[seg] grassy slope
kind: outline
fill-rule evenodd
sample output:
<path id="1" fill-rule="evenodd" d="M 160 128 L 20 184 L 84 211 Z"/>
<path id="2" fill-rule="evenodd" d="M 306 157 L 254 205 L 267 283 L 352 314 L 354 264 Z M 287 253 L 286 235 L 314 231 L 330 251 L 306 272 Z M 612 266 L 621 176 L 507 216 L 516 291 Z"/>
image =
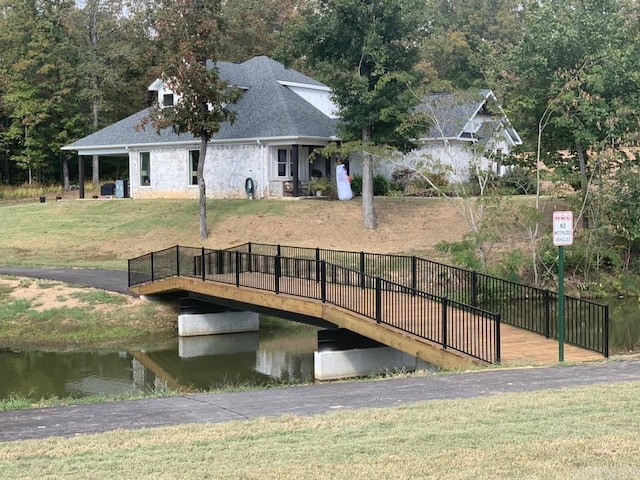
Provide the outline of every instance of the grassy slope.
<path id="1" fill-rule="evenodd" d="M 197 201 L 190 200 L 85 200 L 38 203 L 26 203 L 0 206 L 0 219 L 3 229 L 0 245 L 0 265 L 82 266 L 126 269 L 126 259 L 174 245 L 199 246 Z M 381 226 L 374 231 L 362 228 L 360 201 L 336 202 L 306 200 L 290 201 L 209 200 L 208 205 L 208 222 L 210 235 L 203 245 L 209 248 L 223 248 L 248 241 L 385 253 L 432 253 L 435 244 L 443 240 L 459 240 L 466 230 L 464 223 L 446 201 L 434 199 L 379 198 L 375 201 Z"/>
<path id="2" fill-rule="evenodd" d="M 640 383 L 628 383 L 613 388 L 604 386 L 493 396 L 466 400 L 434 401 L 392 409 L 374 409 L 332 413 L 308 418 L 291 416 L 215 425 L 187 425 L 178 427 L 88 435 L 67 439 L 56 438 L 40 441 L 24 441 L 0 444 L 0 470 L 5 478 L 78 479 L 82 478 L 157 479 L 191 478 L 240 479 L 414 479 L 435 478 L 458 479 L 636 479 L 640 473 L 640 417 L 634 413 L 640 409 Z"/>

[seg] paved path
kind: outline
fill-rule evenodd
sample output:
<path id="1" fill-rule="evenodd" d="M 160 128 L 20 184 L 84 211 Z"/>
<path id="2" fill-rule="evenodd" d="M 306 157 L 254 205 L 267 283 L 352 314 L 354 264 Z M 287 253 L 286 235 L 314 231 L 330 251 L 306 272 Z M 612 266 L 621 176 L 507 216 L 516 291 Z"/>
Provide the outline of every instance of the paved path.
<path id="1" fill-rule="evenodd" d="M 48 268 L 49 267 L 35 268 L 11 267 L 0 266 L 0 275 L 13 275 L 60 281 L 70 284 L 88 286 L 104 290 L 127 294 L 131 294 L 128 288 L 128 272 L 124 271 L 93 269 L 82 269 Z"/>
<path id="2" fill-rule="evenodd" d="M 98 404 L 14 411 L 0 413 L 0 441 L 9 441 L 102 432 L 118 429 L 135 429 L 191 423 L 215 423 L 287 415 L 307 416 L 332 411 L 374 407 L 391 407 L 429 400 L 467 398 L 513 392 L 523 392 L 607 383 L 640 381 L 640 358 L 621 361 L 610 361 L 594 364 L 514 369 L 493 369 L 475 372 L 371 381 L 343 382 L 233 393 L 197 394 L 165 398 L 122 401 Z"/>

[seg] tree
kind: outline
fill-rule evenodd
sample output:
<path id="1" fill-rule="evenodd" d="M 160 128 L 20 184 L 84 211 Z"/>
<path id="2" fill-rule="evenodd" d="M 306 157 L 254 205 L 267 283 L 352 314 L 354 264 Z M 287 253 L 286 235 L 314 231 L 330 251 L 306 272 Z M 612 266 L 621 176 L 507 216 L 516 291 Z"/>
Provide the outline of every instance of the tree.
<path id="1" fill-rule="evenodd" d="M 251 57 L 261 55 L 272 56 L 278 46 L 278 34 L 282 32 L 286 24 L 299 17 L 301 7 L 307 4 L 312 0 L 226 0 L 222 7 L 226 30 L 226 34 L 222 40 L 220 57 L 228 61 L 244 61 Z"/>
<path id="2" fill-rule="evenodd" d="M 377 146 L 390 146 L 406 151 L 414 146 L 411 139 L 416 137 L 417 129 L 425 127 L 418 122 L 419 115 L 410 114 L 412 108 L 420 99 L 410 91 L 417 78 L 415 67 L 418 61 L 419 7 L 418 0 L 321 0 L 303 11 L 303 20 L 287 33 L 287 52 L 296 58 L 303 58 L 309 67 L 315 70 L 333 90 L 334 98 L 339 107 L 341 119 L 341 136 L 347 142 L 344 151 L 361 150 L 363 157 L 363 176 L 362 195 L 363 223 L 366 228 L 376 228 L 377 222 L 373 199 L 373 150 Z"/>
<path id="3" fill-rule="evenodd" d="M 7 47 L 0 53 L 0 76 L 5 78 L 4 102 L 9 121 L 4 136 L 5 141 L 13 145 L 15 152 L 13 158 L 19 166 L 28 172 L 30 182 L 34 174 L 41 179 L 56 168 L 58 164 L 59 147 L 73 138 L 77 138 L 77 133 L 82 127 L 81 114 L 73 97 L 78 87 L 74 73 L 75 61 L 69 31 L 69 18 L 75 6 L 74 1 L 42 1 L 38 0 L 10 1 L 4 3 L 1 17 L 0 42 Z"/>
<path id="4" fill-rule="evenodd" d="M 234 121 L 233 112 L 225 107 L 239 100 L 240 91 L 229 87 L 219 76 L 216 64 L 221 33 L 221 11 L 220 0 L 162 0 L 157 16 L 156 28 L 161 51 L 164 53 L 164 61 L 161 66 L 163 79 L 179 98 L 173 107 L 158 106 L 152 110 L 151 121 L 157 129 L 173 128 L 179 133 L 190 133 L 200 139 L 199 158 L 197 172 L 199 195 L 200 238 L 207 239 L 206 201 L 206 187 L 203 175 L 208 143 L 224 121 Z"/>
<path id="5" fill-rule="evenodd" d="M 89 105 L 91 133 L 142 108 L 146 99 L 139 93 L 146 91 L 144 81 L 152 59 L 149 52 L 153 52 L 150 37 L 146 34 L 144 10 L 128 0 L 88 0 L 75 12 L 74 21 L 75 42 L 78 53 L 79 64 L 77 69 L 81 88 L 79 92 L 80 98 Z M 93 184 L 97 185 L 99 181 L 99 156 L 93 155 Z M 64 180 L 68 189 L 68 178 Z"/>
<path id="6" fill-rule="evenodd" d="M 522 35 L 521 2 L 513 0 L 426 0 L 425 10 L 429 20 L 425 29 L 425 37 L 422 47 L 423 63 L 430 73 L 431 88 L 446 91 L 461 89 L 491 87 L 502 99 L 502 94 L 493 83 L 488 85 L 487 70 L 493 62 L 499 59 L 511 45 L 518 43 Z"/>

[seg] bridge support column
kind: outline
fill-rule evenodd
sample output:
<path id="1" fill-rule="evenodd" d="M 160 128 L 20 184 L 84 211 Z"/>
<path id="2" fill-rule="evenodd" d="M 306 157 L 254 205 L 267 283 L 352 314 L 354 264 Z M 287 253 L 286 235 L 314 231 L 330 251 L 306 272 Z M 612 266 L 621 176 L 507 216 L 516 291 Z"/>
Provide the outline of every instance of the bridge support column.
<path id="1" fill-rule="evenodd" d="M 181 337 L 235 333 L 259 331 L 259 314 L 252 312 L 232 311 L 217 313 L 183 313 L 178 316 L 178 335 Z"/>
<path id="2" fill-rule="evenodd" d="M 414 371 L 417 367 L 417 361 L 415 357 L 344 329 L 322 330 L 318 332 L 318 350 L 314 354 L 314 375 L 317 380 L 332 380 L 363 376 L 394 370 Z"/>
<path id="3" fill-rule="evenodd" d="M 375 348 L 314 352 L 314 375 L 317 380 L 332 380 L 363 376 L 394 370 L 414 371 L 417 366 L 416 358 L 408 354 L 389 347 L 380 347 Z"/>

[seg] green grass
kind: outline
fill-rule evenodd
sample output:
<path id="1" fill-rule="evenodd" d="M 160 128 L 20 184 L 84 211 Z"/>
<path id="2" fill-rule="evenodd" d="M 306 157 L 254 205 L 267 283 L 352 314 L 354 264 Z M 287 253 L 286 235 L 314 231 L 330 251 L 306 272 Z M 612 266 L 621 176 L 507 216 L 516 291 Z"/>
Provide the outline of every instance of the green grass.
<path id="1" fill-rule="evenodd" d="M 65 398 L 59 398 L 55 396 L 48 397 L 35 401 L 31 397 L 15 396 L 15 395 L 5 399 L 0 399 L 0 412 L 7 411 L 21 410 L 39 408 L 102 403 L 110 401 L 131 400 L 145 398 L 165 398 L 175 396 L 180 394 L 180 392 L 166 388 L 160 388 L 158 389 L 148 390 L 144 392 L 134 391 L 117 395 L 101 395 L 85 396 L 77 398 L 73 397 Z"/>
<path id="2" fill-rule="evenodd" d="M 0 206 L 0 214 L 3 226 L 3 247 L 0 251 L 0 265 L 31 266 L 70 266 L 125 269 L 129 258 L 177 244 L 198 246 L 202 244 L 199 238 L 198 204 L 193 200 L 129 200 L 105 201 L 88 199 L 84 201 L 39 202 L 14 204 Z M 208 225 L 215 231 L 215 224 L 225 218 L 247 215 L 276 216 L 296 208 L 293 202 L 282 202 L 239 200 L 208 200 Z M 215 235 L 206 246 L 215 247 Z"/>
<path id="3" fill-rule="evenodd" d="M 604 385 L 553 391 L 499 395 L 464 400 L 432 401 L 396 408 L 339 411 L 311 417 L 288 416 L 220 424 L 191 425 L 32 441 L 20 441 L 0 444 L 0 470 L 5 478 L 92 479 L 114 478 L 123 479 L 310 479 L 516 479 L 636 479 L 640 474 L 640 417 L 634 413 L 640 409 L 640 382 L 610 386 Z"/>

